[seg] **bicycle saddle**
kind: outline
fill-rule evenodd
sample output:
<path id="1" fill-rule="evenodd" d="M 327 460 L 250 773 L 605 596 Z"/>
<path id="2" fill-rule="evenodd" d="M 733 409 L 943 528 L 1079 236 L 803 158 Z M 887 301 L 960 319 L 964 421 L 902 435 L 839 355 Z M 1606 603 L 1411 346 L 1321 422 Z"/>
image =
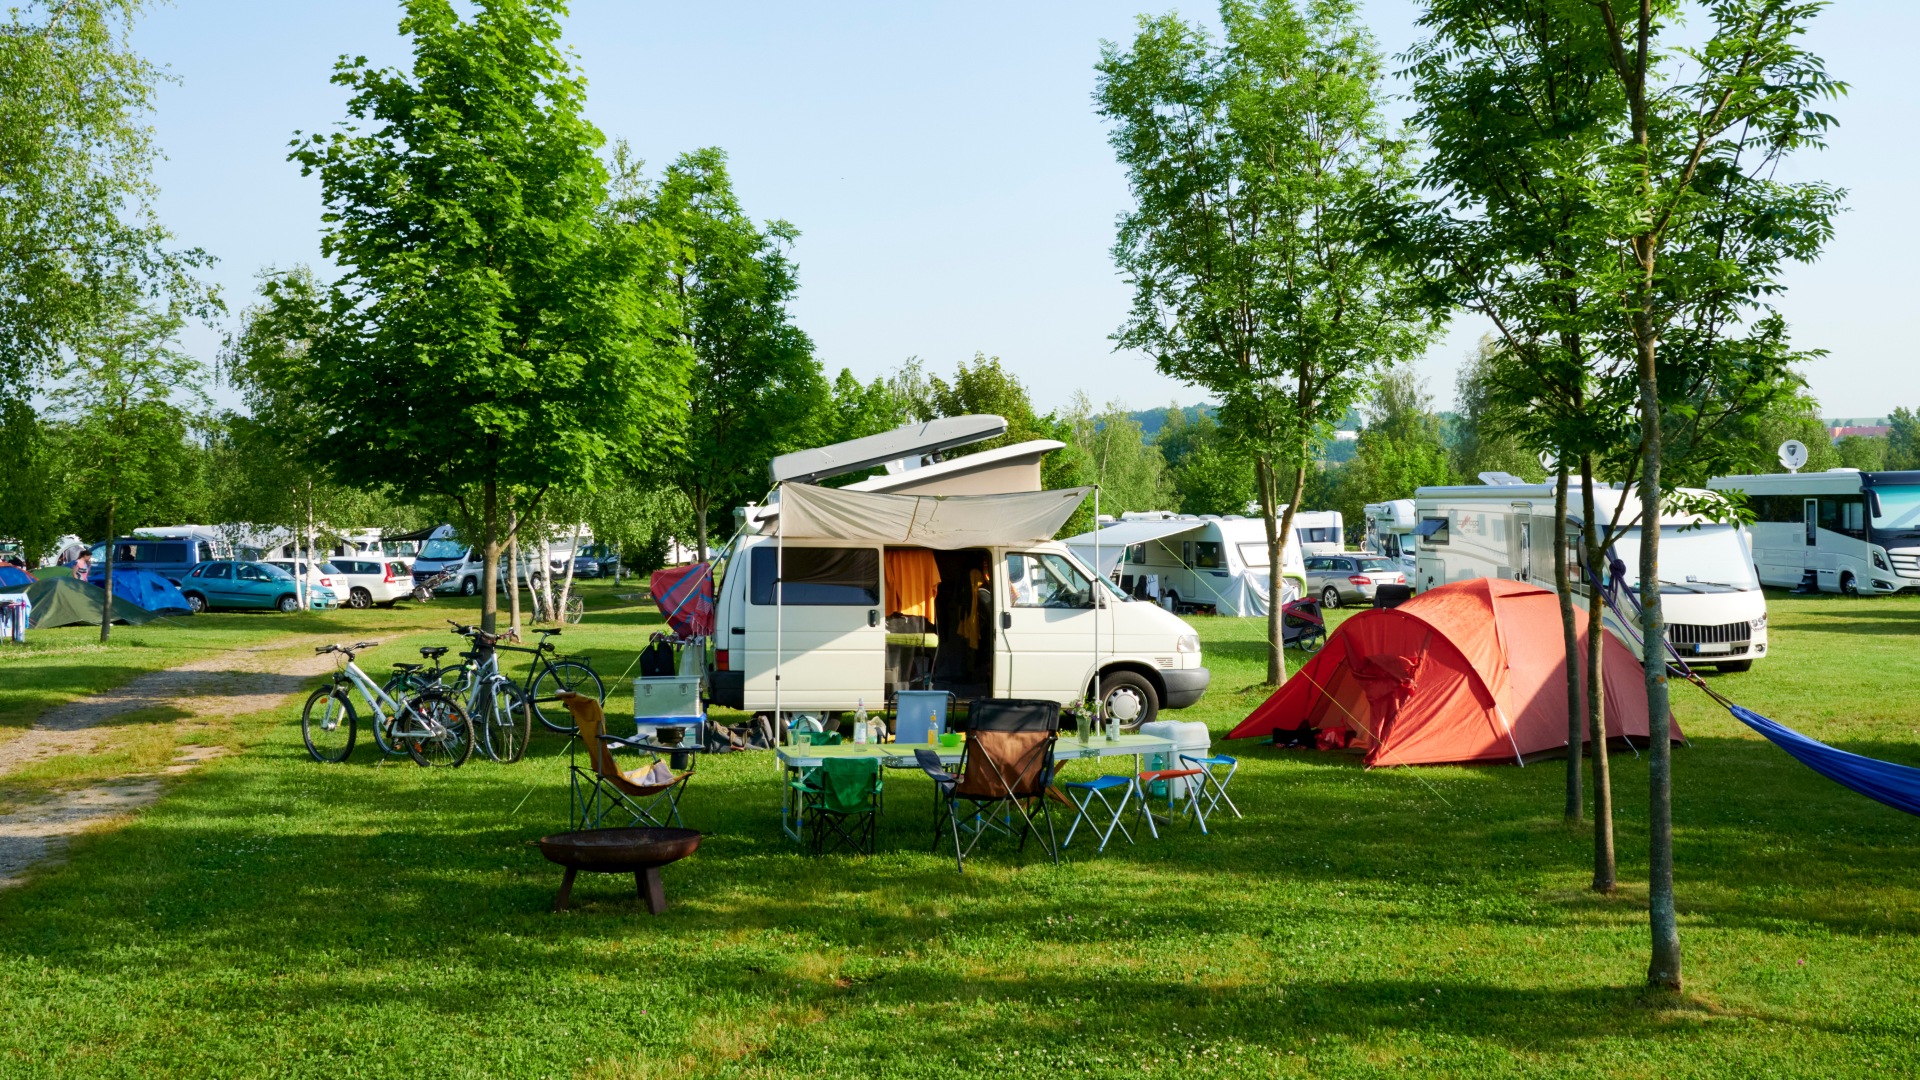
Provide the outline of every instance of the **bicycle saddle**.
<path id="1" fill-rule="evenodd" d="M 536 632 L 543 636 L 556 636 L 562 633 L 561 628 L 551 628 L 549 629 L 540 629 Z"/>
<path id="2" fill-rule="evenodd" d="M 436 660 L 445 655 L 450 649 L 444 646 L 435 646 L 433 647 L 423 647 L 419 649 L 420 654 L 425 658 L 431 660 Z"/>
<path id="3" fill-rule="evenodd" d="M 410 672 L 419 670 L 425 665 L 413 663 L 394 663 L 393 666 L 396 671 L 403 672 Z"/>

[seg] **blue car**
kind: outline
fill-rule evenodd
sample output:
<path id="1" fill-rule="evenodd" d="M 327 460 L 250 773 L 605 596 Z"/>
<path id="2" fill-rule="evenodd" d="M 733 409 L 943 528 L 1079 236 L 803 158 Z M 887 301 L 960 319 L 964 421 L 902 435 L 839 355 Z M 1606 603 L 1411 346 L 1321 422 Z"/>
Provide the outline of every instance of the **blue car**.
<path id="1" fill-rule="evenodd" d="M 290 613 L 300 610 L 298 584 L 291 574 L 267 563 L 232 560 L 214 560 L 197 564 L 182 579 L 179 587 L 196 614 L 213 609 L 274 609 Z M 337 596 L 329 589 L 315 586 L 309 589 L 309 605 L 316 610 L 338 606 Z"/>

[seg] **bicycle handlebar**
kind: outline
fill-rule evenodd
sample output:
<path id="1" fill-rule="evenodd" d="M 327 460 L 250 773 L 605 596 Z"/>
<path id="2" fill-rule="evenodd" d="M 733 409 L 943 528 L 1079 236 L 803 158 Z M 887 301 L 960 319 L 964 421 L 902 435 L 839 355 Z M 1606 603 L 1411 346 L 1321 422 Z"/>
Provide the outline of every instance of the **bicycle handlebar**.
<path id="1" fill-rule="evenodd" d="M 315 655 L 321 655 L 339 652 L 351 655 L 356 652 L 375 647 L 380 643 L 376 641 L 360 641 L 350 645 L 337 643 L 315 648 Z"/>

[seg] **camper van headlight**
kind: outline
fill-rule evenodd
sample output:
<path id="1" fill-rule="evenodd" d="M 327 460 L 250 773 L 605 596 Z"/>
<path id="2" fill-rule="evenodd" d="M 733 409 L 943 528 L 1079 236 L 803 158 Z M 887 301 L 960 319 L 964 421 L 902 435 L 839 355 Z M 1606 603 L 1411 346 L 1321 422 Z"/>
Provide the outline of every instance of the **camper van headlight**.
<path id="1" fill-rule="evenodd" d="M 1176 639 L 1176 652 L 1186 654 L 1186 653 L 1197 654 L 1201 652 L 1200 640 L 1197 634 L 1185 634 Z"/>
<path id="2" fill-rule="evenodd" d="M 1763 611 L 1759 616 L 1750 621 L 1750 629 L 1755 632 L 1763 631 L 1767 628 L 1768 622 L 1767 614 Z"/>
<path id="3" fill-rule="evenodd" d="M 1872 561 L 1875 568 L 1891 572 L 1890 569 L 1881 551 L 1875 549 L 1872 553 Z"/>

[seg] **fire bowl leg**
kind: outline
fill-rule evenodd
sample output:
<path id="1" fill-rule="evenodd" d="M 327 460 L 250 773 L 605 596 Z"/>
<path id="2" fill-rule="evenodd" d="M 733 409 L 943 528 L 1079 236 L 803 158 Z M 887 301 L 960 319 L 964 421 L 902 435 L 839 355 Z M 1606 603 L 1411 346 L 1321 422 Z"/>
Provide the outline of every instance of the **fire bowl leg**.
<path id="1" fill-rule="evenodd" d="M 563 881 L 555 900 L 553 910 L 558 913 L 567 910 L 571 892 L 577 872 L 576 868 L 568 867 L 564 871 Z"/>
<path id="2" fill-rule="evenodd" d="M 636 889 L 639 896 L 644 899 L 651 914 L 658 915 L 664 912 L 667 906 L 659 867 L 650 867 L 642 871 L 636 873 Z"/>

